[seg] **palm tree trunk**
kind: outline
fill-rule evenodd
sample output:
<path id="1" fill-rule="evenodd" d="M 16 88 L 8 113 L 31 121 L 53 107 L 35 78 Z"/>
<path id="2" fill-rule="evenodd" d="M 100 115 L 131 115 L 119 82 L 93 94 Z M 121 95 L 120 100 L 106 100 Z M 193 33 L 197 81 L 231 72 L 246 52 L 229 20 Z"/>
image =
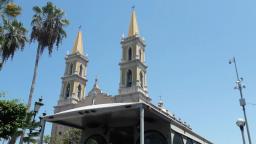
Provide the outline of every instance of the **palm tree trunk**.
<path id="1" fill-rule="evenodd" d="M 34 92 L 36 80 L 37 79 L 38 67 L 40 56 L 40 45 L 38 45 L 36 56 L 35 64 L 34 69 L 33 77 L 30 90 L 28 104 L 27 103 L 28 111 L 29 111 L 31 106 L 33 94 Z"/>
<path id="2" fill-rule="evenodd" d="M 35 87 L 36 79 L 37 79 L 38 67 L 40 56 L 40 45 L 38 45 L 36 56 L 35 64 L 34 69 L 33 77 L 30 90 L 28 102 L 27 107 L 27 112 L 31 111 L 30 110 L 31 105 L 32 101 L 32 99 Z M 18 143 L 23 144 L 24 133 L 25 131 L 23 128 L 23 131 L 20 137 L 20 142 Z"/>

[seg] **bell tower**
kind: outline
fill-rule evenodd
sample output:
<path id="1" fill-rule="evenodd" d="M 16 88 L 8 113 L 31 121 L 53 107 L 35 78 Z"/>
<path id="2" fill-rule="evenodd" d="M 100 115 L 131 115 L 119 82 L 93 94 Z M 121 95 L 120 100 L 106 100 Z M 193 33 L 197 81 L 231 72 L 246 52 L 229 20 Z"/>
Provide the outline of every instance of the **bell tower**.
<path id="1" fill-rule="evenodd" d="M 71 54 L 66 55 L 65 59 L 66 63 L 66 67 L 65 70 L 64 75 L 62 78 L 62 86 L 61 91 L 60 98 L 58 102 L 58 106 L 68 104 L 75 104 L 79 101 L 83 99 L 85 96 L 85 88 L 87 80 L 86 77 L 87 66 L 88 60 L 83 51 L 82 32 L 79 31 L 76 38 L 73 49 Z"/>
<path id="2" fill-rule="evenodd" d="M 87 80 L 86 75 L 88 59 L 84 54 L 83 45 L 82 34 L 83 33 L 79 31 L 75 40 L 75 41 L 71 54 L 67 54 L 65 58 L 66 64 L 64 75 L 61 79 L 62 79 L 62 84 L 61 88 L 60 95 L 57 106 L 54 107 L 54 113 L 56 113 L 67 110 L 73 108 L 74 108 L 75 104 L 84 99 L 85 95 L 85 89 Z M 67 129 L 68 128 L 62 125 L 54 124 L 53 124 L 52 128 L 52 132 L 51 134 L 53 138 L 53 139 L 50 140 L 53 141 L 56 136 L 60 136 L 64 134 L 64 133 Z"/>
<path id="3" fill-rule="evenodd" d="M 134 8 L 133 8 L 131 16 L 131 18 L 128 35 L 129 36 L 125 37 L 123 36 L 121 41 L 122 51 L 122 56 L 120 64 L 119 62 L 120 68 L 120 78 L 119 95 L 127 95 L 135 93 L 139 93 L 143 95 L 144 97 L 148 97 L 147 86 L 146 75 L 147 71 L 147 67 L 145 63 L 145 43 L 143 39 L 139 34 L 139 29 L 137 21 L 136 14 Z"/>

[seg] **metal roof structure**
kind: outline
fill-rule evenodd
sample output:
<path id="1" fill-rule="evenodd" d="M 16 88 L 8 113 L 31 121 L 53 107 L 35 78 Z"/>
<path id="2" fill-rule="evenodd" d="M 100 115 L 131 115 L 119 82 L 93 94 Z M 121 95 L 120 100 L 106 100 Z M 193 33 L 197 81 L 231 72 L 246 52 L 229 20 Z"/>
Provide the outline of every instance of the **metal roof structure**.
<path id="1" fill-rule="evenodd" d="M 212 144 L 213 143 L 202 137 L 196 133 L 187 125 L 174 117 L 174 116 L 158 107 L 157 107 L 152 104 L 141 102 L 135 103 L 113 103 L 103 104 L 84 106 L 60 112 L 53 115 L 45 116 L 44 119 L 48 122 L 50 122 L 67 126 L 83 129 L 86 127 L 96 127 L 103 124 L 107 122 L 113 125 L 117 125 L 125 121 L 129 120 L 131 123 L 136 124 L 139 117 L 139 110 L 142 106 L 144 108 L 145 112 L 144 120 L 148 122 L 152 122 L 153 123 L 157 121 L 161 121 L 169 123 L 175 131 L 180 131 L 176 129 L 180 129 L 184 131 L 183 135 L 185 135 L 188 137 L 194 136 L 208 144 Z"/>

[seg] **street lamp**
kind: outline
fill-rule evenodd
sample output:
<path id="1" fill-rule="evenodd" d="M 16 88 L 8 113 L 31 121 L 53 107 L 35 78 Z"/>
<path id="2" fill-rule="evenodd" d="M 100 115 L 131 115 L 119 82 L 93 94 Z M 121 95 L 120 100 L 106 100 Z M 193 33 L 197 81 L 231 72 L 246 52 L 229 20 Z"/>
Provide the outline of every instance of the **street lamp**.
<path id="1" fill-rule="evenodd" d="M 236 61 L 234 56 L 229 62 L 229 64 L 230 64 L 234 63 L 235 67 L 236 75 L 237 79 L 236 83 L 237 87 L 236 85 L 235 89 L 238 89 L 240 94 L 240 100 L 239 98 L 240 105 L 242 108 L 244 116 L 246 128 L 248 137 L 248 140 L 249 144 L 253 144 L 251 142 L 250 132 L 249 129 L 248 120 L 246 114 L 245 106 L 246 104 L 245 98 L 243 98 L 243 94 L 242 92 L 243 88 L 245 88 L 244 84 L 243 86 L 242 84 L 243 78 L 240 78 L 238 73 Z"/>
<path id="2" fill-rule="evenodd" d="M 39 131 L 40 133 L 44 124 L 43 117 L 47 116 L 46 115 L 46 112 L 42 113 L 42 116 L 39 117 L 40 127 L 40 129 Z"/>
<path id="3" fill-rule="evenodd" d="M 43 113 L 43 115 L 39 117 L 40 121 L 40 128 L 39 132 L 40 132 L 39 144 L 43 144 L 43 138 L 45 126 L 45 120 L 42 118 L 47 115 L 45 114 L 47 113 Z"/>
<path id="4" fill-rule="evenodd" d="M 39 111 L 40 107 L 44 105 L 42 102 L 43 99 L 41 98 L 43 97 L 39 98 L 39 100 L 34 103 L 34 104 L 33 119 L 31 125 L 33 125 L 34 124 L 36 115 Z M 29 134 L 28 135 L 29 137 L 33 135 L 33 131 L 35 130 L 33 126 L 29 129 Z M 43 113 L 43 115 L 47 115 L 45 114 Z M 34 133 L 36 133 L 35 131 Z M 29 144 L 29 141 L 28 142 Z"/>
<path id="5" fill-rule="evenodd" d="M 243 141 L 243 144 L 246 144 L 244 136 L 244 132 L 245 120 L 241 118 L 240 118 L 236 121 L 236 125 L 240 128 Z"/>
<path id="6" fill-rule="evenodd" d="M 42 102 L 43 98 L 42 100 L 42 96 L 41 99 L 40 97 L 38 102 L 35 102 L 34 111 L 34 113 L 37 113 L 39 111 L 40 107 L 44 105 Z"/>

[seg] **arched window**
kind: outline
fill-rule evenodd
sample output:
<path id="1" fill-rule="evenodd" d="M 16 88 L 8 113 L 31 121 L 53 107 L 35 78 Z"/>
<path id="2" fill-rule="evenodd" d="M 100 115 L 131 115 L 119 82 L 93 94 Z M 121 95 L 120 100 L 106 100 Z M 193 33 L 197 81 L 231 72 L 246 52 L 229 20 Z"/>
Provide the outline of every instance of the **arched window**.
<path id="1" fill-rule="evenodd" d="M 130 70 L 128 70 L 127 75 L 127 85 L 126 83 L 127 87 L 131 87 L 132 85 L 132 71 Z"/>
<path id="2" fill-rule="evenodd" d="M 145 144 L 167 144 L 167 141 L 165 137 L 160 133 L 156 131 L 147 131 L 149 132 L 145 132 L 145 136 L 144 141 Z M 137 143 L 138 144 L 140 143 L 139 139 L 138 138 Z M 175 142 L 174 144 L 176 144 Z"/>
<path id="3" fill-rule="evenodd" d="M 84 144 L 107 144 L 106 140 L 104 139 L 105 138 L 100 135 L 94 135 L 92 136 L 91 136 L 86 140 Z"/>
<path id="4" fill-rule="evenodd" d="M 68 83 L 66 87 L 65 98 L 68 98 L 70 94 L 70 84 Z"/>
<path id="5" fill-rule="evenodd" d="M 69 74 L 70 76 L 73 72 L 73 64 L 70 64 L 69 70 Z"/>
<path id="6" fill-rule="evenodd" d="M 132 48 L 130 47 L 128 51 L 128 60 L 132 60 Z"/>
<path id="7" fill-rule="evenodd" d="M 176 133 L 175 134 L 173 140 L 173 144 L 184 144 L 183 139 L 181 135 L 182 134 Z"/>
<path id="8" fill-rule="evenodd" d="M 82 63 L 80 66 L 79 75 L 82 76 L 83 68 Z"/>
<path id="9" fill-rule="evenodd" d="M 142 72 L 140 72 L 140 85 L 143 89 L 144 78 Z"/>
<path id="10" fill-rule="evenodd" d="M 77 97 L 80 98 L 81 96 L 81 86 L 80 83 L 77 89 Z"/>

